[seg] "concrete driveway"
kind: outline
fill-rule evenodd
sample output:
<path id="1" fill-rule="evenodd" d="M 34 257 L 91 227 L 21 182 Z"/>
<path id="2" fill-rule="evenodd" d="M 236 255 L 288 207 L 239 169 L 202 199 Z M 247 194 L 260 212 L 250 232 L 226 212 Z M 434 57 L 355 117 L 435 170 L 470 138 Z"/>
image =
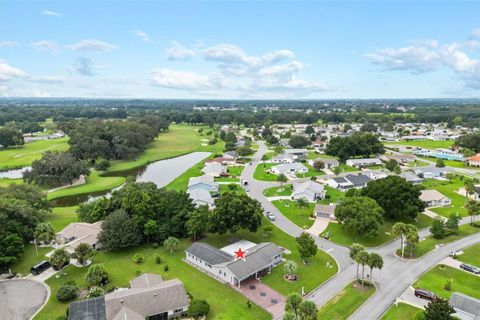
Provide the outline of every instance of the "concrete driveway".
<path id="1" fill-rule="evenodd" d="M 45 285 L 39 282 L 24 279 L 0 281 L 0 319 L 17 320 L 28 320 L 41 308 L 48 297 L 49 292 Z"/>

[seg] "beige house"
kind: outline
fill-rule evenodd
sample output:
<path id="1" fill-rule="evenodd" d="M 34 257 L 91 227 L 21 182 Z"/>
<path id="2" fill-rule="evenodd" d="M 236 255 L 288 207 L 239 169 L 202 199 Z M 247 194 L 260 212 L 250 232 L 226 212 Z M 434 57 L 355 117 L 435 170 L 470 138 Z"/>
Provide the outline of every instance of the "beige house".
<path id="1" fill-rule="evenodd" d="M 421 190 L 420 200 L 424 201 L 426 203 L 427 207 L 431 207 L 446 206 L 451 205 L 451 200 L 437 190 Z"/>
<path id="2" fill-rule="evenodd" d="M 98 249 L 100 248 L 100 244 L 98 240 L 98 236 L 102 230 L 101 227 L 103 221 L 99 221 L 92 224 L 83 222 L 71 223 L 63 229 L 63 230 L 56 234 L 55 240 L 58 245 L 63 248 L 72 253 L 80 243 L 86 243 L 92 246 L 93 248 Z"/>

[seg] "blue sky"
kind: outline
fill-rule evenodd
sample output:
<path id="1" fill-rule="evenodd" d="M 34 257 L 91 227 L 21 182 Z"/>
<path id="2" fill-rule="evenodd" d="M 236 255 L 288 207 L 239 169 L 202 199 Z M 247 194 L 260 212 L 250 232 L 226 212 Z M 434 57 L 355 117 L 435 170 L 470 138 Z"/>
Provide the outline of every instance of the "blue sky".
<path id="1" fill-rule="evenodd" d="M 161 98 L 323 98 L 419 98 L 442 97 L 480 97 L 480 1 L 242 1 L 196 1 L 48 1 L 0 1 L 0 96 L 102 97 Z"/>

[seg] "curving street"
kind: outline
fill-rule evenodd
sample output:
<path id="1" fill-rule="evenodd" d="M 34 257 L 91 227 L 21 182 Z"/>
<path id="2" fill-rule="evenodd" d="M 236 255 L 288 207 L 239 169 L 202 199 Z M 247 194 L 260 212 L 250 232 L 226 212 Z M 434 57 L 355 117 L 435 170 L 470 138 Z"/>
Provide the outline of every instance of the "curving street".
<path id="1" fill-rule="evenodd" d="M 393 254 L 400 245 L 400 240 L 395 240 L 376 248 L 371 248 L 367 250 L 382 255 L 384 262 L 383 268 L 375 273 L 373 280 L 377 288 L 376 293 L 349 318 L 352 319 L 379 319 L 395 300 L 420 276 L 448 256 L 450 252 L 461 249 L 480 242 L 480 234 L 478 233 L 440 247 L 416 260 L 402 260 Z M 339 266 L 339 272 L 329 280 L 308 294 L 307 299 L 314 301 L 319 308 L 340 292 L 343 288 L 354 280 L 356 276 L 356 266 L 349 256 L 349 249 L 322 238 L 314 236 L 319 248 L 328 253 L 336 260 Z M 265 210 L 274 213 L 276 218 L 272 223 L 288 234 L 294 237 L 298 236 L 303 230 L 285 217 L 264 195 L 263 191 L 268 188 L 279 185 L 278 183 L 258 181 L 253 178 L 253 173 L 257 165 L 268 149 L 263 141 L 258 141 L 259 149 L 252 158 L 251 165 L 247 165 L 241 177 L 248 182 L 249 196 L 259 201 Z M 429 229 L 424 229 L 419 232 L 421 238 L 430 235 Z M 471 218 L 466 217 L 459 224 L 468 224 Z"/>

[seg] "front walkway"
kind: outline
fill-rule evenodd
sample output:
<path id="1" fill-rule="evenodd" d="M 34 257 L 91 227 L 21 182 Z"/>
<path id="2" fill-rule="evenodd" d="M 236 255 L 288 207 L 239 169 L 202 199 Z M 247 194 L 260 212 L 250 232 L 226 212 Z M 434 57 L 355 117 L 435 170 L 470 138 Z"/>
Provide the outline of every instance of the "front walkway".
<path id="1" fill-rule="evenodd" d="M 430 210 L 430 209 L 435 208 L 440 208 L 438 207 L 430 207 L 425 209 L 424 208 L 423 214 L 424 214 L 434 219 L 438 217 L 445 221 L 448 220 L 447 218 L 436 213 Z"/>
<path id="2" fill-rule="evenodd" d="M 248 300 L 253 302 L 261 307 L 271 313 L 274 319 L 281 315 L 284 311 L 285 307 L 286 298 L 271 288 L 264 284 L 258 280 L 252 278 L 242 282 L 240 288 L 236 288 L 239 292 L 243 294 Z"/>
<path id="3" fill-rule="evenodd" d="M 318 218 L 316 218 L 313 225 L 307 230 L 307 232 L 315 236 L 318 236 L 327 228 L 330 221 L 330 218 L 322 217 Z"/>

